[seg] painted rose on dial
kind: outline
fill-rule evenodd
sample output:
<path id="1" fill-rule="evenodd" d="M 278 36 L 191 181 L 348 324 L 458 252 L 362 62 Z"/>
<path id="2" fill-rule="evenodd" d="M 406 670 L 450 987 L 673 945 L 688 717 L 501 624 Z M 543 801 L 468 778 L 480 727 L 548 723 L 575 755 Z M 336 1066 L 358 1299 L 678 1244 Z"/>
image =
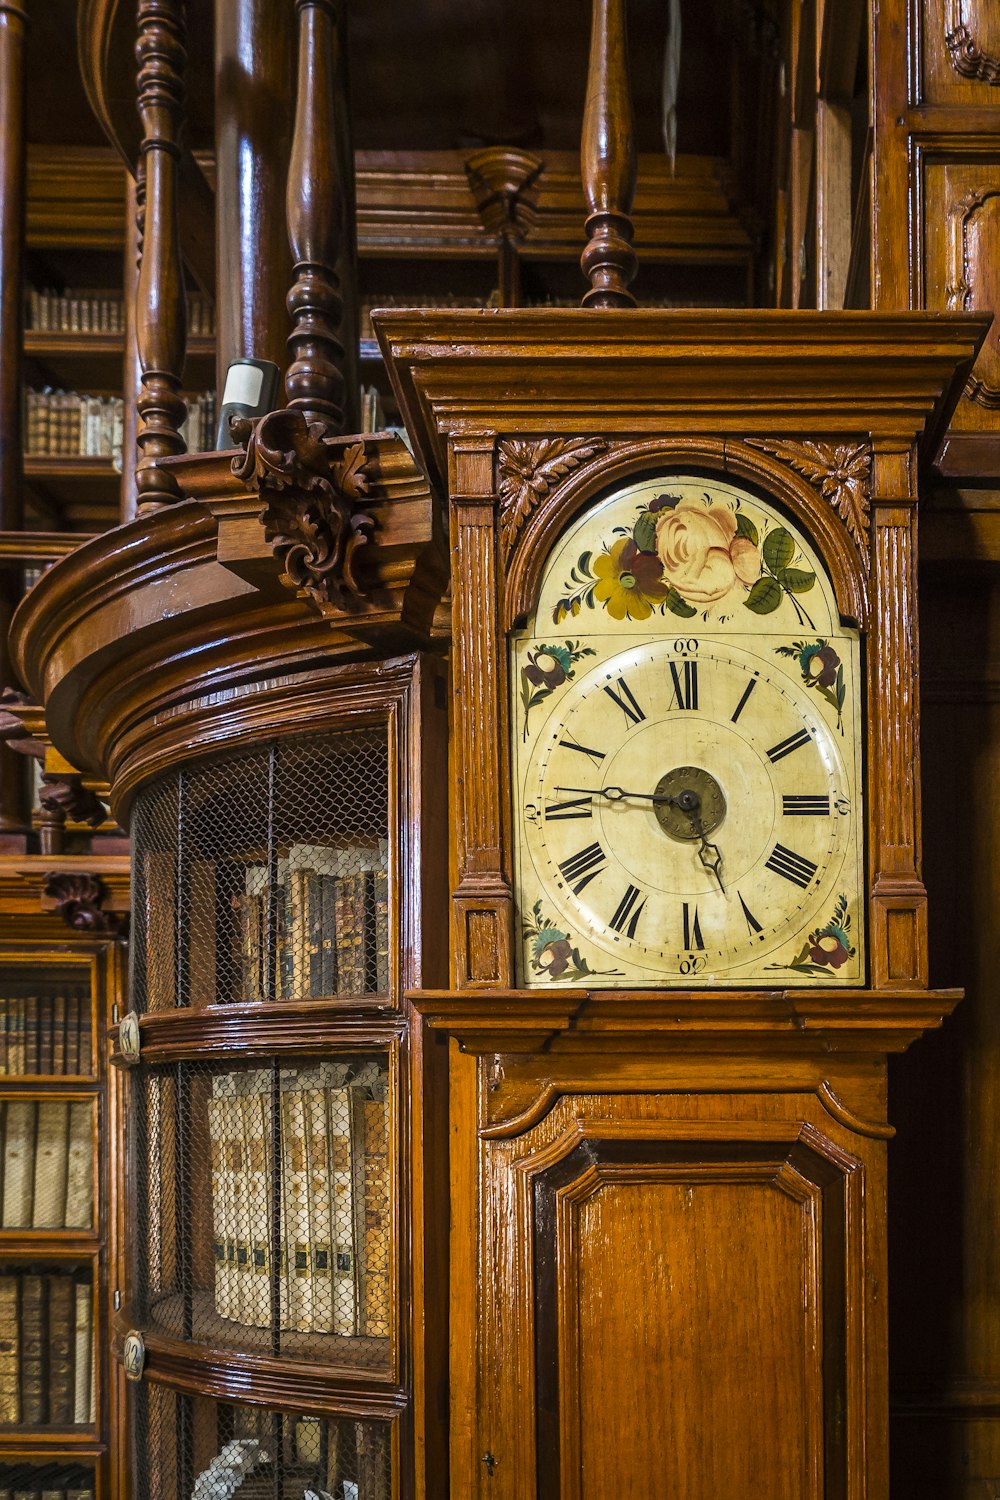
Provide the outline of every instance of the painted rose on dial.
<path id="1" fill-rule="evenodd" d="M 748 589 L 761 574 L 760 550 L 749 537 L 739 534 L 735 513 L 726 506 L 707 507 L 702 503 L 682 499 L 676 506 L 661 513 L 656 521 L 656 547 L 664 582 L 674 587 L 690 604 L 701 605 L 713 603 L 725 597 L 738 583 Z"/>

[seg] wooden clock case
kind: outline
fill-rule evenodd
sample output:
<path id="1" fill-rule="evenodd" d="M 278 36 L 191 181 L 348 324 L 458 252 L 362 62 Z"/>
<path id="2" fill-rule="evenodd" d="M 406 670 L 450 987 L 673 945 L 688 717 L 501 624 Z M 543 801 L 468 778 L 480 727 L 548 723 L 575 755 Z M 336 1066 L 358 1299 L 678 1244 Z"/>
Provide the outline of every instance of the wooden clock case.
<path id="1" fill-rule="evenodd" d="M 450 1038 L 451 1346 L 451 1494 L 502 1499 L 735 1494 L 742 1500 L 879 1500 L 887 1494 L 885 1276 L 886 1058 L 944 1019 L 960 995 L 927 989 L 926 898 L 921 878 L 916 604 L 918 466 L 932 457 L 988 323 L 968 316 L 518 310 L 480 313 L 382 312 L 375 321 L 408 429 L 433 482 L 449 493 L 453 605 L 451 736 L 452 989 L 411 995 L 426 1027 Z M 514 988 L 507 635 L 530 611 L 544 558 L 566 525 L 614 483 L 667 470 L 697 470 L 756 485 L 808 533 L 827 566 L 843 618 L 861 629 L 867 680 L 868 983 L 864 988 L 713 991 Z"/>

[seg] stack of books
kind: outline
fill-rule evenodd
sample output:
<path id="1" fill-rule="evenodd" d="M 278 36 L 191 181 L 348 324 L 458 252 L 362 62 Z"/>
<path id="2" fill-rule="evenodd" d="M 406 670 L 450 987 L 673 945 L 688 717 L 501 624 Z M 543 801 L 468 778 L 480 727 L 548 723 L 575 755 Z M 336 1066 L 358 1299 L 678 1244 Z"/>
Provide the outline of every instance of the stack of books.
<path id="1" fill-rule="evenodd" d="M 389 991 L 388 840 L 383 838 L 344 851 L 322 846 L 292 845 L 278 863 L 276 889 L 270 891 L 267 865 L 245 866 L 241 889 L 232 894 L 231 905 L 236 918 L 234 930 L 235 960 L 242 977 L 242 999 L 261 1002 L 271 995 L 267 969 L 274 941 L 275 999 L 321 996 L 383 994 Z M 332 864 L 348 873 L 331 873 Z"/>
<path id="2" fill-rule="evenodd" d="M 280 1196 L 278 1218 L 280 1327 L 289 1331 L 388 1338 L 390 1301 L 389 1182 L 387 1074 L 376 1062 L 355 1066 L 333 1063 L 280 1071 Z M 250 1328 L 272 1325 L 272 1269 L 275 1246 L 274 1113 L 270 1074 L 266 1069 L 216 1074 L 207 1108 L 211 1159 L 216 1313 Z M 152 1141 L 150 1155 L 154 1162 L 161 1155 Z"/>
<path id="3" fill-rule="evenodd" d="M 66 293 L 58 293 L 50 289 L 29 289 L 26 312 L 28 328 L 35 331 L 71 333 L 123 333 L 125 326 L 124 300 L 120 290 L 78 288 Z M 211 336 L 215 331 L 214 304 L 201 293 L 189 293 L 186 298 L 188 335 Z"/>
<path id="4" fill-rule="evenodd" d="M 123 434 L 123 399 L 116 395 L 58 390 L 47 387 L 40 389 L 26 388 L 24 417 L 25 451 L 28 456 L 66 457 L 109 457 L 120 469 Z M 184 397 L 187 415 L 181 429 L 189 453 L 206 451 L 214 448 L 216 427 L 216 401 L 214 391 Z"/>
<path id="5" fill-rule="evenodd" d="M 95 1157 L 95 1106 L 91 1100 L 9 1098 L 0 1102 L 0 1229 L 56 1230 L 92 1228 Z"/>
<path id="6" fill-rule="evenodd" d="M 70 1426 L 95 1423 L 95 1395 L 93 1373 L 93 1299 L 90 1279 L 70 1271 L 36 1271 L 30 1268 L 0 1274 L 0 1425 L 17 1425 L 29 1428 Z"/>
<path id="7" fill-rule="evenodd" d="M 92 1470 L 79 1465 L 56 1461 L 47 1463 L 35 1461 L 0 1464 L 0 1500 L 94 1500 L 94 1475 Z"/>
<path id="8" fill-rule="evenodd" d="M 22 992 L 12 993 L 13 985 L 6 994 L 0 994 L 0 1075 L 77 1075 L 91 1073 L 91 1007 L 89 994 L 84 991 L 37 995 Z"/>

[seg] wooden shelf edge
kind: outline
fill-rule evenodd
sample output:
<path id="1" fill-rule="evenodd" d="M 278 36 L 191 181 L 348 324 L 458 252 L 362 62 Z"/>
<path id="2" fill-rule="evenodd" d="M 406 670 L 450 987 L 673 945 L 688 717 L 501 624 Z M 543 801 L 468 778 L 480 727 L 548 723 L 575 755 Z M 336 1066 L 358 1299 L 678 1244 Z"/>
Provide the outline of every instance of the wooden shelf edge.
<path id="1" fill-rule="evenodd" d="M 374 1000 L 368 1004 L 320 1000 L 237 1004 L 149 1013 L 140 1017 L 141 1063 L 146 1064 L 211 1056 L 268 1056 L 274 1053 L 304 1053 L 335 1048 L 339 1051 L 388 1047 L 399 1040 L 405 1028 L 405 1018 L 397 1007 Z M 108 1032 L 114 1043 L 111 1060 L 117 1065 L 128 1066 L 119 1049 L 117 1027 Z"/>

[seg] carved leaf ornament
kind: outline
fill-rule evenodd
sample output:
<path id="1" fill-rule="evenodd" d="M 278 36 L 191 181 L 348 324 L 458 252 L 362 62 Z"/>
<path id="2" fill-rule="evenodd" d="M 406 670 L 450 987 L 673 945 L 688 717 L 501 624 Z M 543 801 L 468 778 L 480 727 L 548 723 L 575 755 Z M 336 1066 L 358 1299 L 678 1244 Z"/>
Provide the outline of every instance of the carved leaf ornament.
<path id="1" fill-rule="evenodd" d="M 293 408 L 275 411 L 259 419 L 237 419 L 231 424 L 235 440 L 246 447 L 245 454 L 233 460 L 233 473 L 267 502 L 261 514 L 266 536 L 291 585 L 306 590 L 316 603 L 344 606 L 364 593 L 356 575 L 357 555 L 374 528 L 373 518 L 358 508 L 368 489 L 363 441 L 354 444 L 335 459 L 331 445 L 323 441 L 323 427 L 308 423 L 302 412 Z"/>
<path id="2" fill-rule="evenodd" d="M 554 484 L 607 448 L 606 440 L 585 438 L 553 438 L 533 442 L 519 439 L 502 440 L 498 446 L 497 471 L 497 492 L 500 506 L 499 531 L 501 543 L 509 554 L 521 529 L 528 517 Z"/>
<path id="3" fill-rule="evenodd" d="M 832 444 L 810 441 L 747 439 L 747 443 L 774 456 L 805 477 L 834 508 L 862 553 L 868 550 L 872 454 L 868 442 L 853 444 Z"/>

